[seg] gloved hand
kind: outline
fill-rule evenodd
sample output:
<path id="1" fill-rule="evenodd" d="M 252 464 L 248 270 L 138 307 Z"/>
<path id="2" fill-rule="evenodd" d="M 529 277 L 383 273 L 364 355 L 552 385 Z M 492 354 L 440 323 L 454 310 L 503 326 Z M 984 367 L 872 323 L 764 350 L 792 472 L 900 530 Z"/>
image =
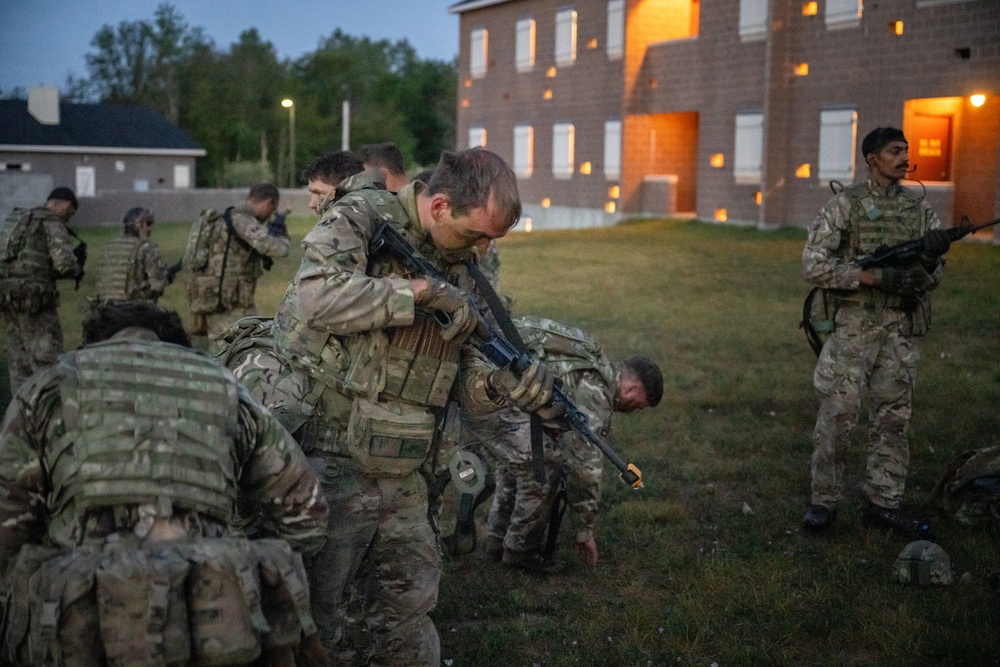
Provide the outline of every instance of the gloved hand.
<path id="1" fill-rule="evenodd" d="M 451 340 L 461 336 L 463 340 L 481 325 L 478 314 L 469 297 L 464 291 L 447 282 L 427 278 L 427 289 L 416 299 L 414 304 L 443 312 L 449 315 L 451 319 L 450 324 L 442 329 L 441 336 L 446 340 Z"/>
<path id="2" fill-rule="evenodd" d="M 886 293 L 905 296 L 911 296 L 926 287 L 930 279 L 924 268 L 919 265 L 909 268 L 897 268 L 891 267 L 878 270 L 878 289 Z"/>
<path id="3" fill-rule="evenodd" d="M 272 221 L 268 224 L 267 231 L 269 236 L 288 237 L 288 233 L 285 219 L 292 209 L 285 209 L 285 210 L 275 215 Z"/>
<path id="4" fill-rule="evenodd" d="M 509 369 L 499 369 L 490 373 L 487 378 L 487 387 L 494 395 L 502 397 L 525 412 L 536 413 L 545 420 L 557 418 L 565 412 L 565 406 L 552 401 L 555 376 L 545 365 L 536 360 L 518 377 Z"/>
<path id="5" fill-rule="evenodd" d="M 924 248 L 921 254 L 921 260 L 928 264 L 936 264 L 936 261 L 949 250 L 951 243 L 951 239 L 947 230 L 938 229 L 927 231 L 923 238 L 924 244 Z"/>

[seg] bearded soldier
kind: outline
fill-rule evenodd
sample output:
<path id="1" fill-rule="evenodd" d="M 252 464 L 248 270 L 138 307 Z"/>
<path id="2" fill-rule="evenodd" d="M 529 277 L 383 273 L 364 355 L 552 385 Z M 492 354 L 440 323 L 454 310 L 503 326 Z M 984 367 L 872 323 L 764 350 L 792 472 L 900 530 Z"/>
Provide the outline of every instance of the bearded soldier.
<path id="1" fill-rule="evenodd" d="M 500 158 L 482 147 L 443 155 L 430 183 L 414 182 L 394 196 L 375 183 L 367 171 L 342 183 L 343 193 L 303 241 L 304 260 L 280 307 L 272 327 L 275 346 L 289 367 L 308 384 L 315 433 L 303 440 L 321 469 L 331 513 L 343 519 L 332 525 L 325 548 L 308 564 L 314 611 L 324 644 L 343 661 L 393 665 L 440 665 L 439 637 L 428 615 L 436 605 L 442 557 L 428 511 L 427 483 L 421 469 L 433 467 L 440 442 L 457 427 L 447 407 L 457 401 L 464 409 L 490 412 L 512 402 L 532 412 L 551 403 L 553 377 L 536 361 L 517 379 L 509 372 L 493 371 L 470 356 L 460 364 L 467 337 L 482 324 L 475 309 L 472 246 L 481 240 L 503 236 L 518 220 L 520 208 L 515 175 Z M 369 243 L 382 221 L 389 223 L 451 282 L 415 275 L 391 253 L 371 251 Z M 353 583 L 367 594 L 369 641 L 352 655 L 342 643 L 346 598 Z"/>
<path id="2" fill-rule="evenodd" d="M 316 476 L 295 441 L 220 364 L 189 348 L 189 340 L 177 315 L 143 302 L 114 302 L 98 306 L 84 323 L 84 348 L 60 356 L 57 364 L 34 375 L 15 396 L 0 427 L 0 576 L 7 608 L 2 660 L 17 665 L 249 664 L 266 651 L 272 664 L 291 664 L 291 651 L 303 637 L 314 637 L 305 573 L 299 553 L 315 551 L 322 543 L 328 511 Z M 249 540 L 235 527 L 237 506 L 255 507 L 261 539 Z"/>
<path id="3" fill-rule="evenodd" d="M 103 248 L 98 267 L 97 284 L 97 298 L 102 301 L 121 300 L 140 300 L 155 303 L 173 277 L 174 267 L 167 268 L 162 259 L 159 247 L 149 238 L 154 224 L 154 217 L 150 209 L 135 207 L 128 210 L 123 219 L 122 235 L 110 242 Z"/>
<path id="4" fill-rule="evenodd" d="M 592 568 L 598 561 L 598 547 L 594 532 L 601 493 L 602 455 L 591 442 L 554 421 L 543 424 L 545 478 L 541 483 L 535 479 L 531 457 L 529 416 L 517 410 L 506 410 L 478 421 L 477 425 L 495 468 L 496 488 L 487 523 L 487 559 L 538 572 L 552 572 L 559 566 L 552 557 L 556 525 L 550 525 L 551 510 L 564 483 L 575 527 L 575 543 L 584 562 Z M 543 318 L 525 317 L 513 321 L 528 350 L 558 376 L 568 396 L 587 417 L 591 429 L 604 439 L 609 436 L 613 412 L 626 413 L 658 405 L 663 393 L 662 373 L 656 363 L 642 356 L 631 356 L 619 363 L 610 363 L 599 344 L 581 330 Z"/>
<path id="5" fill-rule="evenodd" d="M 836 517 L 836 508 L 843 495 L 843 483 L 850 433 L 858 421 L 862 389 L 867 389 L 871 403 L 863 523 L 911 535 L 928 531 L 927 525 L 907 517 L 900 508 L 910 459 L 907 434 L 920 349 L 916 340 L 927 332 L 930 321 L 930 292 L 942 281 L 943 256 L 950 247 L 950 239 L 930 205 L 900 185 L 908 170 L 908 144 L 901 129 L 880 127 L 867 134 L 860 148 L 870 172 L 867 181 L 847 187 L 828 202 L 812 224 L 802 256 L 803 275 L 811 284 L 825 289 L 836 307 L 835 328 L 821 350 L 812 380 L 821 401 L 813 435 L 811 507 L 801 522 L 806 530 L 825 531 Z M 862 270 L 855 262 L 873 254 L 878 248 L 923 238 L 924 249 L 919 261 L 911 265 Z"/>

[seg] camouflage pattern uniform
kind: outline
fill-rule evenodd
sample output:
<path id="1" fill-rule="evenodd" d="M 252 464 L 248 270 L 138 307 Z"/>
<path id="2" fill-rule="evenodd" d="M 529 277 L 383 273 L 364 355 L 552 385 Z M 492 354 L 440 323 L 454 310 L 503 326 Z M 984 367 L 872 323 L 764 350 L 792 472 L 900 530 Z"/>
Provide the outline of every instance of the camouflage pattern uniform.
<path id="1" fill-rule="evenodd" d="M 63 335 L 57 310 L 59 299 L 56 280 L 62 278 L 77 278 L 83 271 L 74 254 L 74 245 L 65 222 L 44 205 L 25 213 L 16 224 L 1 230 L 0 254 L 0 314 L 6 322 L 6 354 L 8 362 L 10 386 L 12 395 L 22 383 L 36 371 L 54 363 L 63 349 Z"/>
<path id="2" fill-rule="evenodd" d="M 439 327 L 427 313 L 415 310 L 412 288 L 397 260 L 389 255 L 368 256 L 368 242 L 377 226 L 386 218 L 430 261 L 470 294 L 475 285 L 462 262 L 472 251 L 458 251 L 449 261 L 442 257 L 418 222 L 417 193 L 427 185 L 413 182 L 395 195 L 374 187 L 371 169 L 347 179 L 339 189 L 346 193 L 330 208 L 303 241 L 304 258 L 271 327 L 276 348 L 315 401 L 315 416 L 300 430 L 300 440 L 319 470 L 332 514 L 340 519 L 330 526 L 326 546 L 308 565 L 315 618 L 326 647 L 343 662 L 402 665 L 440 665 L 438 633 L 428 615 L 436 604 L 442 561 L 435 528 L 429 519 L 426 474 L 437 466 L 439 435 L 436 421 L 456 389 L 465 406 L 487 412 L 499 407 L 485 395 L 485 373 L 460 371 L 460 342 L 441 340 Z M 349 647 L 344 634 L 351 585 L 367 593 L 368 646 Z"/>
<path id="3" fill-rule="evenodd" d="M 314 553 L 322 543 L 328 511 L 315 474 L 291 436 L 221 366 L 190 349 L 158 341 L 152 332 L 134 328 L 121 331 L 111 339 L 59 357 L 58 364 L 35 375 L 14 398 L 0 428 L 0 580 L 4 596 L 12 591 L 1 657 L 13 664 L 122 665 L 157 664 L 249 664 L 263 650 L 297 643 L 301 634 L 314 632 L 302 559 L 288 547 Z M 233 526 L 238 498 L 262 511 L 257 525 L 277 539 L 246 539 Z M 143 622 L 133 617 L 137 603 Z M 169 386 L 154 381 L 169 376 Z"/>
<path id="4" fill-rule="evenodd" d="M 113 240 L 103 249 L 98 266 L 97 285 L 97 299 L 102 301 L 121 300 L 136 300 L 156 302 L 163 293 L 168 283 L 167 269 L 162 259 L 158 245 L 140 232 L 134 224 L 127 224 L 124 228 L 121 236 Z"/>
<path id="5" fill-rule="evenodd" d="M 930 310 L 930 292 L 942 278 L 942 262 L 928 275 L 926 289 L 909 299 L 859 285 L 860 268 L 853 261 L 870 255 L 881 245 L 893 245 L 922 237 L 928 230 L 940 228 L 940 221 L 928 204 L 897 184 L 885 189 L 871 181 L 850 186 L 829 201 L 812 224 L 802 256 L 803 276 L 812 284 L 827 289 L 837 305 L 835 329 L 823 347 L 814 372 L 814 384 L 821 402 L 813 435 L 812 478 L 812 504 L 834 509 L 843 495 L 843 480 L 850 434 L 859 419 L 861 391 L 867 387 L 871 403 L 865 496 L 876 505 L 894 510 L 900 506 L 910 459 L 907 432 L 920 352 L 915 337 L 926 333 Z"/>
<path id="6" fill-rule="evenodd" d="M 233 234 L 230 238 L 225 221 L 220 218 L 214 226 L 207 268 L 199 275 L 192 278 L 193 285 L 189 299 L 192 312 L 205 315 L 208 338 L 217 340 L 238 318 L 255 314 L 254 295 L 257 281 L 264 271 L 264 258 L 278 258 L 288 256 L 289 240 L 287 236 L 268 235 L 268 225 L 257 220 L 249 208 L 245 205 L 231 209 Z"/>
<path id="7" fill-rule="evenodd" d="M 487 419 L 493 420 L 493 433 L 506 431 L 506 435 L 492 439 L 484 432 L 487 457 L 493 465 L 497 484 L 487 522 L 487 534 L 491 542 L 502 542 L 505 550 L 519 557 L 540 552 L 544 544 L 552 506 L 565 469 L 567 476 L 567 492 L 577 543 L 583 543 L 592 538 L 601 494 L 602 456 L 597 448 L 577 433 L 561 429 L 556 423 L 544 423 L 545 482 L 540 484 L 534 478 L 531 456 L 529 417 L 523 412 L 507 409 Z M 562 381 L 568 396 L 587 415 L 593 431 L 605 439 L 609 435 L 615 397 L 620 379 L 620 369 L 609 362 L 599 345 L 582 331 L 542 318 L 524 317 L 513 320 L 529 351 L 554 371 Z"/>

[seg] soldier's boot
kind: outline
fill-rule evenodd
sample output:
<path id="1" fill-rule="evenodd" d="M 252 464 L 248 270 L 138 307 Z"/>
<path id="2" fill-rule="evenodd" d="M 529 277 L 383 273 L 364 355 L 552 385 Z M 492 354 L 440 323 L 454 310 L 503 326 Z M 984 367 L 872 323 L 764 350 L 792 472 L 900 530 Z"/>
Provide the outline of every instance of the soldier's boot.
<path id="1" fill-rule="evenodd" d="M 910 519 L 898 508 L 888 508 L 882 507 L 868 500 L 865 506 L 862 516 L 862 523 L 868 526 L 892 530 L 910 539 L 915 540 L 921 539 L 933 541 L 934 537 L 930 526 L 926 521 Z"/>
<path id="2" fill-rule="evenodd" d="M 482 559 L 488 562 L 497 563 L 502 561 L 504 550 L 502 539 L 492 535 L 488 535 L 485 541 L 482 553 Z"/>
<path id="3" fill-rule="evenodd" d="M 836 511 L 821 505 L 812 505 L 801 521 L 803 529 L 813 532 L 823 532 L 830 526 L 836 517 Z"/>
<path id="4" fill-rule="evenodd" d="M 504 549 L 502 558 L 502 562 L 506 565 L 526 571 L 538 574 L 552 574 L 559 571 L 562 567 L 562 563 L 549 557 L 546 557 L 537 552 L 515 552 L 508 549 Z"/>

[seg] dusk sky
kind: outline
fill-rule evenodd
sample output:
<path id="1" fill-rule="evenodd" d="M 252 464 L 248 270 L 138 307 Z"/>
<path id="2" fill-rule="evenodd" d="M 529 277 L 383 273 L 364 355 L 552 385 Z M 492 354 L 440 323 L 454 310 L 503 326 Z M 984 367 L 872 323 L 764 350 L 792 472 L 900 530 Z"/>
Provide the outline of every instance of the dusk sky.
<path id="1" fill-rule="evenodd" d="M 450 61 L 457 56 L 459 15 L 447 12 L 457 0 L 171 0 L 172 4 L 191 27 L 200 26 L 218 48 L 227 50 L 244 30 L 255 26 L 262 38 L 275 46 L 279 59 L 294 58 L 316 49 L 320 39 L 328 36 L 338 28 L 351 36 L 394 41 L 406 39 L 421 58 Z M 90 43 L 95 33 L 105 24 L 115 26 L 122 21 L 151 20 L 161 0 L 0 0 L 0 91 L 43 84 L 63 87 L 69 73 L 81 78 L 87 75 L 85 55 L 92 50 Z"/>

